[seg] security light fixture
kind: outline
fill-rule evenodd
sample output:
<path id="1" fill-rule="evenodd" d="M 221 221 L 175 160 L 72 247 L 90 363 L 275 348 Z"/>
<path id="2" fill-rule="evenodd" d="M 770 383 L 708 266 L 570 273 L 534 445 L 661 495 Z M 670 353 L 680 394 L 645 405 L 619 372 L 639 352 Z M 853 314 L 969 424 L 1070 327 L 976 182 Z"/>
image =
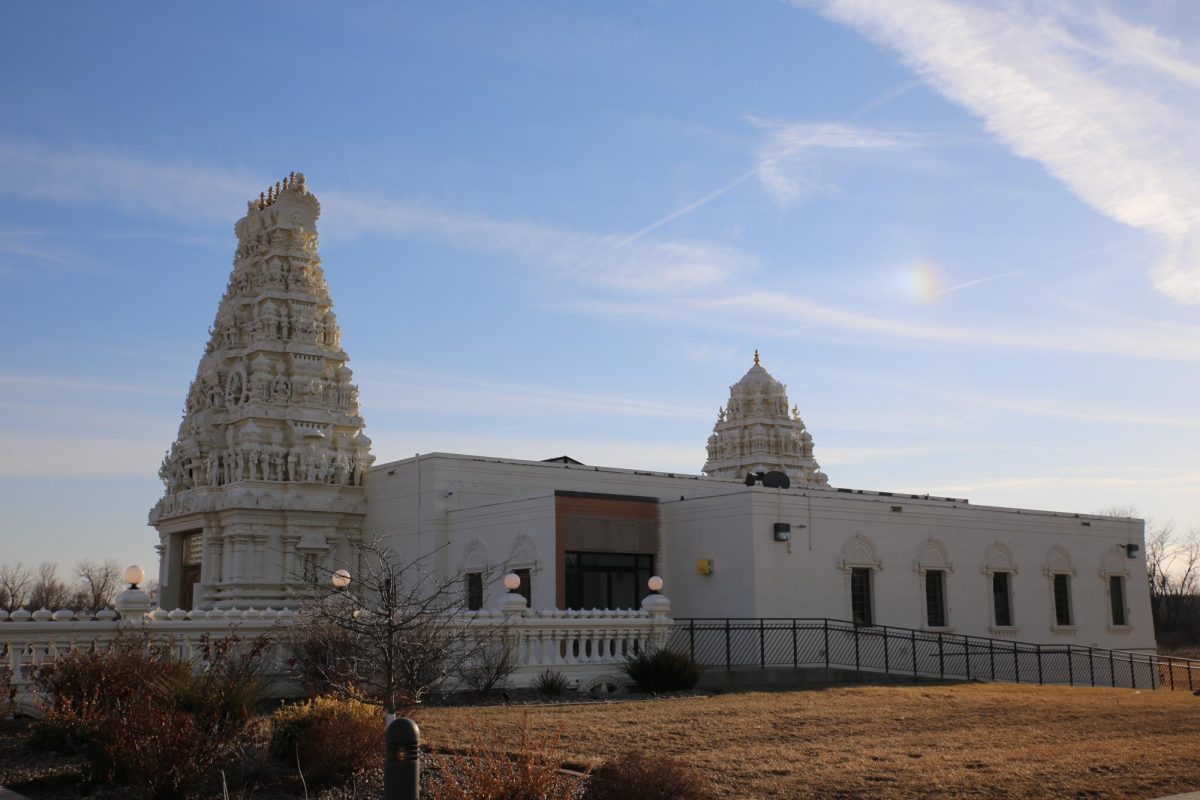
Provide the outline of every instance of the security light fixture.
<path id="1" fill-rule="evenodd" d="M 332 573 L 331 581 L 334 588 L 339 591 L 344 590 L 350 584 L 351 580 L 350 572 L 347 569 L 341 568 Z"/>

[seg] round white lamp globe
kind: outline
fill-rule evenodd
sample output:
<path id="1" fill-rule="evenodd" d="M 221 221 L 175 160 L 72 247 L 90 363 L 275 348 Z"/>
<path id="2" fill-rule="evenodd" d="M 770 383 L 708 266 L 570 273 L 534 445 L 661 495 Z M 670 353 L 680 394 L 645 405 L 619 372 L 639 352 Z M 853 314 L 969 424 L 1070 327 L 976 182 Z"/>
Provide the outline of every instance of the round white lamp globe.
<path id="1" fill-rule="evenodd" d="M 503 583 L 506 589 L 511 592 L 515 592 L 520 586 L 520 577 L 516 574 L 510 572 L 504 576 Z"/>
<path id="2" fill-rule="evenodd" d="M 652 576 L 647 583 L 648 587 L 651 592 L 657 593 L 661 591 L 664 585 L 663 579 L 659 576 Z"/>
<path id="3" fill-rule="evenodd" d="M 331 581 L 334 588 L 339 590 L 344 589 L 350 584 L 351 580 L 350 572 L 347 569 L 341 568 L 332 573 Z"/>
<path id="4" fill-rule="evenodd" d="M 143 568 L 138 565 L 131 565 L 126 568 L 123 576 L 126 583 L 130 584 L 130 588 L 135 588 L 145 579 L 145 572 Z"/>

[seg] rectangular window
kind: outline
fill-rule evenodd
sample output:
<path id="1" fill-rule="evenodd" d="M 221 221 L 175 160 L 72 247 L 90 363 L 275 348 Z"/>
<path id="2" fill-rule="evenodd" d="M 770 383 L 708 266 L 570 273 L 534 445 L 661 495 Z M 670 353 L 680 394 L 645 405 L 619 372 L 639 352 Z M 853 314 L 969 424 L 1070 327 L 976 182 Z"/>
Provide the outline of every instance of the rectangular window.
<path id="1" fill-rule="evenodd" d="M 1116 626 L 1128 625 L 1125 604 L 1124 576 L 1114 576 L 1109 577 L 1109 586 L 1112 624 Z"/>
<path id="2" fill-rule="evenodd" d="M 927 620 L 927 627 L 943 628 L 947 626 L 947 618 L 945 600 L 945 572 L 941 570 L 927 570 L 925 574 L 925 585 Z"/>
<path id="3" fill-rule="evenodd" d="M 851 568 L 851 596 L 853 620 L 856 625 L 873 625 L 873 619 L 871 590 L 872 572 L 871 568 Z"/>
<path id="4" fill-rule="evenodd" d="M 569 551 L 565 554 L 565 581 L 567 609 L 638 609 L 648 591 L 647 582 L 652 574 L 653 556 L 649 554 Z"/>
<path id="5" fill-rule="evenodd" d="M 1072 619 L 1070 597 L 1070 576 L 1066 574 L 1054 574 L 1053 579 L 1054 598 L 1055 606 L 1055 621 L 1057 626 L 1072 626 Z"/>
<path id="6" fill-rule="evenodd" d="M 479 610 L 483 608 L 483 575 L 479 572 L 466 573 L 466 598 L 468 610 Z"/>
<path id="7" fill-rule="evenodd" d="M 532 608 L 531 570 L 527 568 L 514 570 L 512 571 L 520 578 L 520 585 L 516 591 L 525 598 L 528 607 Z"/>
<path id="8" fill-rule="evenodd" d="M 1011 596 L 1011 573 L 1005 572 L 994 572 L 992 578 L 993 605 L 994 611 L 994 624 L 998 627 L 1006 627 L 1013 626 L 1013 620 Z"/>

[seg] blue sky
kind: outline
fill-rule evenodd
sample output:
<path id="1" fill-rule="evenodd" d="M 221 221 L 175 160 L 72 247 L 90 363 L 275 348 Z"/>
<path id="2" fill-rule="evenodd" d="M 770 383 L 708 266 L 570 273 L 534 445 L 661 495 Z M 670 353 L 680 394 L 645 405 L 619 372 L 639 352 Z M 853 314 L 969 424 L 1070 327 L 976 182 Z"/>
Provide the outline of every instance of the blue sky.
<path id="1" fill-rule="evenodd" d="M 799 406 L 833 485 L 969 497 L 971 502 L 1089 512 L 1117 505 L 1199 527 L 1200 385 L 1200 66 L 1197 21 L 1188 2 L 971 4 L 929 1 L 660 2 L 636 3 L 252 3 L 158 3 L 0 6 L 0 279 L 8 342 L 0 362 L 0 562 L 113 557 L 152 566 L 155 537 L 144 518 L 163 488 L 156 478 L 232 263 L 234 222 L 265 186 L 298 169 L 322 202 L 321 253 L 379 462 L 436 450 L 529 458 L 564 455 L 607 466 L 698 472 L 715 415 L 756 349 Z"/>

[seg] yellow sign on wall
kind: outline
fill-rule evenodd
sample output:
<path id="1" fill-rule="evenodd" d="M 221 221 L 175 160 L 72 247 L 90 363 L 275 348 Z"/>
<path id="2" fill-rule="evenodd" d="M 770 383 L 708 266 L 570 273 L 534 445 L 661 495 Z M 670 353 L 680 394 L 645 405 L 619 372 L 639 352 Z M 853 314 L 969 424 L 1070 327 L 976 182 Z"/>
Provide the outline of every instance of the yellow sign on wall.
<path id="1" fill-rule="evenodd" d="M 713 570 L 713 563 L 712 559 L 698 559 L 696 567 L 697 573 L 701 575 L 710 575 Z"/>

